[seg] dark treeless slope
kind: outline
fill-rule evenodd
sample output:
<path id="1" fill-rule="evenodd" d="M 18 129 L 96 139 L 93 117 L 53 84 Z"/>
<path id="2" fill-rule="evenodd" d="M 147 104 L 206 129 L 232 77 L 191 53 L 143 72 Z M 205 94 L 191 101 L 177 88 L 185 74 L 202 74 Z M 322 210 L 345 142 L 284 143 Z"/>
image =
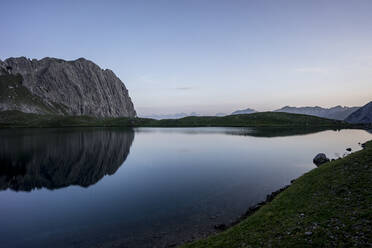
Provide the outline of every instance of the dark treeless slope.
<path id="1" fill-rule="evenodd" d="M 344 120 L 350 123 L 367 124 L 371 124 L 372 122 L 372 102 L 369 102 L 369 103 L 362 107 L 358 110 L 353 113 Z"/>

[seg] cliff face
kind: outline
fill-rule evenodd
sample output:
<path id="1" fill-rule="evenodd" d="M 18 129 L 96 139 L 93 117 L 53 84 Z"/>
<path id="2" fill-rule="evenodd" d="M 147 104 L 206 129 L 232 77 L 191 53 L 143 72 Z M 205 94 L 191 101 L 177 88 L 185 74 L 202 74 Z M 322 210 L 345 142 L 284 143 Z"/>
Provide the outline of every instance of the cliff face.
<path id="1" fill-rule="evenodd" d="M 9 110 L 19 110 L 23 112 L 43 114 L 50 113 L 66 115 L 86 115 L 100 117 L 133 117 L 137 115 L 127 89 L 120 79 L 110 70 L 104 70 L 92 62 L 83 58 L 72 61 L 67 61 L 54 58 L 46 58 L 39 60 L 34 59 L 32 60 L 22 57 L 18 58 L 8 58 L 4 62 L 0 61 L 0 87 L 5 88 L 7 92 L 3 90 L 0 96 L 0 111 Z M 17 79 L 18 74 L 21 74 L 21 79 Z"/>

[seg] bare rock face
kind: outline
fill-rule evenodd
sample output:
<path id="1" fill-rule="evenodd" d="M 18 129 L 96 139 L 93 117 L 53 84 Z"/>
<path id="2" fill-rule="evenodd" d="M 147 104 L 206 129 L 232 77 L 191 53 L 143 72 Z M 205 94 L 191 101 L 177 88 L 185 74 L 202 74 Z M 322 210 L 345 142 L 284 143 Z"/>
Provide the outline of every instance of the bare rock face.
<path id="1" fill-rule="evenodd" d="M 18 85 L 9 85 L 8 89 L 19 88 L 25 91 L 30 91 L 26 95 L 27 99 L 20 98 L 24 95 L 16 92 L 5 100 L 5 97 L 0 98 L 0 110 L 19 110 L 24 112 L 41 114 L 50 113 L 65 115 L 86 115 L 98 117 L 133 117 L 137 115 L 127 89 L 120 79 L 110 70 L 104 70 L 92 62 L 83 58 L 72 61 L 66 61 L 61 59 L 51 58 L 46 58 L 39 60 L 34 59 L 32 60 L 23 57 L 17 58 L 9 58 L 4 61 L 0 61 L 0 77 L 13 76 L 20 74 L 22 78 Z M 10 99 L 17 99 L 14 103 L 8 101 Z M 2 82 L 7 79 L 2 78 Z M 35 98 L 38 102 L 34 103 Z M 39 103 L 40 99 L 43 103 Z"/>

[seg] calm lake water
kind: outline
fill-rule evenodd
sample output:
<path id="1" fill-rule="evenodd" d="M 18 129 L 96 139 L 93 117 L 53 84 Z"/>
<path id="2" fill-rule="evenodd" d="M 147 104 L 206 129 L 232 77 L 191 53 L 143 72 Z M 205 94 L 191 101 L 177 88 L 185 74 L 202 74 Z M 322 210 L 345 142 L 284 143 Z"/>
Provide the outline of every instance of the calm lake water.
<path id="1" fill-rule="evenodd" d="M 245 212 L 248 207 L 265 199 L 266 195 L 280 188 L 315 167 L 311 161 L 317 153 L 324 152 L 331 158 L 342 156 L 350 146 L 354 151 L 361 149 L 359 143 L 372 139 L 372 134 L 362 130 L 320 131 L 316 132 L 289 130 L 261 130 L 238 128 L 163 128 L 115 129 L 90 128 L 86 129 L 32 129 L 0 130 L 0 241 L 1 247 L 139 247 L 164 247 L 213 233 L 215 224 L 231 222 Z"/>

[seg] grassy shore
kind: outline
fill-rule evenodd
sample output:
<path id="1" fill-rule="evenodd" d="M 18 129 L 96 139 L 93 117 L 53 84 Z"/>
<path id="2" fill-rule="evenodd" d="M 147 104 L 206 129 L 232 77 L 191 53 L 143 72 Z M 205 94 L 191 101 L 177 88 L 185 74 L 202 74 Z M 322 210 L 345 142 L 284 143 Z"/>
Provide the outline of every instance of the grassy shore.
<path id="1" fill-rule="evenodd" d="M 222 248 L 247 247 L 372 247 L 372 140 L 366 144 L 365 149 L 354 153 L 346 157 L 323 165 L 307 173 L 298 179 L 287 189 L 275 197 L 273 201 L 265 205 L 241 222 L 225 231 L 209 238 L 185 245 L 184 248 L 218 247 Z"/>
<path id="2" fill-rule="evenodd" d="M 157 120 L 145 118 L 98 118 L 86 116 L 72 116 L 50 115 L 27 114 L 17 111 L 5 111 L 0 113 L 0 127 L 68 127 L 124 127 L 196 127 L 219 126 L 242 127 L 300 127 L 313 128 L 317 127 L 338 128 L 349 128 L 355 126 L 341 121 L 340 121 L 305 115 L 273 112 L 265 112 L 246 115 L 233 115 L 222 117 L 187 117 L 179 119 L 173 119 Z"/>

